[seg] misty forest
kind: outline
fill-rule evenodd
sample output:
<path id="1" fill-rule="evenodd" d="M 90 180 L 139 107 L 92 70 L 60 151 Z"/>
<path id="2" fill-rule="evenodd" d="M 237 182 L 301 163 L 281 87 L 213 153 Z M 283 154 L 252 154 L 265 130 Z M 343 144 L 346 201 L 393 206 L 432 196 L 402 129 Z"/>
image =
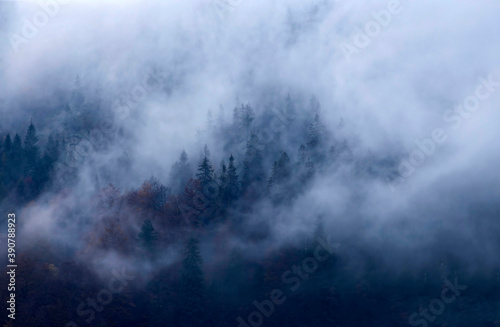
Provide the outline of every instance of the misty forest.
<path id="1" fill-rule="evenodd" d="M 226 1 L 76 2 L 53 1 L 0 2 L 0 232 L 2 325 L 7 327 L 150 326 L 296 326 L 356 327 L 361 326 L 500 326 L 500 154 L 496 89 L 500 86 L 498 16 L 500 4 L 490 1 L 480 3 L 377 1 L 362 4 L 332 0 Z"/>

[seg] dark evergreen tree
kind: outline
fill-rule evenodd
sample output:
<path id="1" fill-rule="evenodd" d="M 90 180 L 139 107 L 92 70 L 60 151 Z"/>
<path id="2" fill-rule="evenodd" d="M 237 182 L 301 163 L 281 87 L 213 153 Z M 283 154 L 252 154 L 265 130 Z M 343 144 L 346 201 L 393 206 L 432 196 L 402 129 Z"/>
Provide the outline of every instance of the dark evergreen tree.
<path id="1" fill-rule="evenodd" d="M 255 114 L 253 108 L 248 104 L 243 104 L 239 107 L 235 107 L 233 111 L 233 123 L 235 128 L 239 129 L 244 128 L 242 129 L 248 130 L 255 119 Z"/>
<path id="2" fill-rule="evenodd" d="M 235 165 L 235 160 L 233 156 L 231 155 L 229 159 L 229 163 L 227 173 L 227 187 L 226 192 L 227 196 L 227 200 L 231 202 L 235 200 L 239 197 L 240 189 L 239 178 L 237 173 L 237 169 Z"/>
<path id="3" fill-rule="evenodd" d="M 49 159 L 52 163 L 58 160 L 60 153 L 60 144 L 58 140 L 54 138 L 55 137 L 51 134 L 50 133 L 47 143 L 44 154 L 44 157 Z"/>
<path id="4" fill-rule="evenodd" d="M 247 129 L 251 126 L 252 123 L 255 119 L 255 115 L 252 107 L 248 104 L 244 106 L 242 104 L 242 126 Z"/>
<path id="5" fill-rule="evenodd" d="M 224 194 L 227 188 L 228 183 L 227 168 L 225 163 L 222 159 L 221 166 L 218 178 L 219 192 L 219 197 L 225 204 L 225 198 Z"/>
<path id="6" fill-rule="evenodd" d="M 309 105 L 309 112 L 314 115 L 317 114 L 319 114 L 321 110 L 321 106 L 317 98 L 313 95 L 310 100 Z"/>
<path id="7" fill-rule="evenodd" d="M 275 184 L 275 178 L 277 170 L 278 163 L 276 162 L 278 161 L 274 161 L 270 176 L 269 181 L 268 179 L 267 185 L 268 191 L 271 191 L 273 188 Z"/>
<path id="8" fill-rule="evenodd" d="M 276 179 L 278 183 L 282 183 L 288 181 L 291 175 L 291 161 L 287 153 L 283 152 L 277 163 L 277 170 Z"/>
<path id="9" fill-rule="evenodd" d="M 38 162 L 35 167 L 35 171 L 33 175 L 33 178 L 35 189 L 36 194 L 40 193 L 43 189 L 50 181 L 51 177 L 53 177 L 54 169 L 56 163 L 59 158 L 60 153 L 60 149 L 59 142 L 50 134 L 48 140 L 43 156 Z"/>
<path id="10" fill-rule="evenodd" d="M 245 192 L 248 190 L 249 186 L 254 185 L 258 189 L 262 187 L 265 180 L 265 172 L 263 164 L 263 159 L 262 152 L 260 148 L 261 146 L 258 141 L 256 133 L 252 133 L 247 143 L 245 158 L 243 165 L 242 184 L 242 191 Z"/>
<path id="11" fill-rule="evenodd" d="M 28 176 L 33 176 L 37 167 L 39 161 L 40 151 L 38 144 L 38 138 L 35 126 L 31 121 L 26 134 L 24 143 L 25 161 L 25 174 Z"/>
<path id="12" fill-rule="evenodd" d="M 3 152 L 6 153 L 10 152 L 12 145 L 12 141 L 10 135 L 11 134 L 7 134 L 3 143 Z"/>
<path id="13" fill-rule="evenodd" d="M 183 150 L 178 161 L 172 166 L 170 174 L 170 179 L 169 177 L 171 187 L 173 192 L 179 193 L 183 192 L 184 188 L 192 175 L 192 171 L 191 166 L 188 159 L 187 153 Z"/>
<path id="14" fill-rule="evenodd" d="M 301 144 L 299 148 L 297 156 L 296 171 L 296 175 L 298 179 L 299 184 L 303 184 L 309 180 L 313 176 L 314 170 L 314 165 L 307 152 L 305 144 Z M 302 185 L 298 185 L 299 189 Z"/>
<path id="15" fill-rule="evenodd" d="M 318 146 L 322 140 L 322 130 L 323 128 L 320 119 L 319 114 L 315 114 L 313 121 L 309 126 L 308 135 L 307 145 L 309 150 L 315 150 Z"/>
<path id="16" fill-rule="evenodd" d="M 328 153 L 328 146 L 329 136 L 324 125 L 321 120 L 319 114 L 315 114 L 314 118 L 309 126 L 307 140 L 307 152 L 310 159 L 315 167 L 320 167 L 324 163 Z"/>
<path id="17" fill-rule="evenodd" d="M 10 134 L 7 134 L 3 143 L 1 162 L 2 160 L 2 167 L 1 174 L 3 183 L 5 186 L 9 185 L 12 181 L 12 174 L 11 153 L 12 143 L 11 139 Z"/>
<path id="18" fill-rule="evenodd" d="M 275 161 L 273 167 L 270 178 L 268 182 L 268 190 L 270 194 L 272 199 L 276 202 L 282 202 L 286 198 L 293 193 L 291 186 L 289 182 L 292 174 L 291 167 L 291 161 L 289 157 L 286 152 L 283 152 L 278 161 Z"/>
<path id="19" fill-rule="evenodd" d="M 148 290 L 152 296 L 150 301 L 147 306 L 149 318 L 149 322 L 146 326 L 156 327 L 171 326 L 173 325 L 172 318 L 173 310 L 172 310 L 175 297 L 175 293 L 169 284 L 169 278 L 170 272 L 168 268 L 163 268 L 152 278 L 148 284 Z"/>
<path id="20" fill-rule="evenodd" d="M 301 144 L 298 150 L 297 159 L 297 164 L 300 165 L 305 165 L 307 158 L 306 148 L 304 144 Z"/>
<path id="21" fill-rule="evenodd" d="M 217 202 L 219 193 L 219 186 L 216 182 L 215 177 L 214 170 L 207 156 L 205 156 L 202 161 L 202 162 L 198 168 L 197 178 L 200 182 L 201 192 L 198 196 L 204 203 L 201 208 L 203 208 L 201 217 L 202 221 L 213 221 L 216 217 L 221 215 L 220 209 L 222 209 L 221 204 Z"/>
<path id="22" fill-rule="evenodd" d="M 219 179 L 219 183 L 220 197 L 224 205 L 227 206 L 237 199 L 239 195 L 240 186 L 239 184 L 237 170 L 234 161 L 234 157 L 231 155 L 229 159 L 229 166 L 226 168 L 225 164 L 223 164 L 220 175 Z"/>
<path id="23" fill-rule="evenodd" d="M 171 189 L 167 187 L 160 183 L 158 179 L 152 176 L 149 180 L 145 181 L 140 188 L 137 193 L 137 199 L 141 208 L 153 211 L 161 212 L 163 211 L 168 198 L 171 194 Z"/>
<path id="24" fill-rule="evenodd" d="M 154 256 L 156 251 L 157 241 L 159 237 L 152 224 L 151 220 L 147 219 L 144 222 L 141 228 L 141 232 L 138 235 L 138 237 L 141 247 L 148 252 L 149 255 Z"/>
<path id="25" fill-rule="evenodd" d="M 204 156 L 202 162 L 198 168 L 198 172 L 196 176 L 200 182 L 202 187 L 204 190 L 208 187 L 212 186 L 212 184 L 214 181 L 214 170 L 207 156 Z"/>
<path id="26" fill-rule="evenodd" d="M 12 145 L 11 149 L 10 164 L 10 169 L 12 178 L 12 182 L 13 181 L 17 183 L 22 176 L 24 164 L 24 156 L 21 138 L 16 132 Z"/>
<path id="27" fill-rule="evenodd" d="M 202 265 L 202 259 L 199 248 L 199 242 L 196 238 L 192 237 L 188 240 L 184 253 L 184 258 L 182 263 L 179 295 L 180 299 L 176 312 L 176 326 L 196 327 L 205 325 L 207 321 L 205 308 L 206 306 L 206 298 L 204 276 Z"/>
<path id="28" fill-rule="evenodd" d="M 202 161 L 206 156 L 210 161 L 211 155 L 211 154 L 208 148 L 208 146 L 209 145 L 205 144 L 202 150 L 201 156 L 201 160 L 199 161 Z"/>

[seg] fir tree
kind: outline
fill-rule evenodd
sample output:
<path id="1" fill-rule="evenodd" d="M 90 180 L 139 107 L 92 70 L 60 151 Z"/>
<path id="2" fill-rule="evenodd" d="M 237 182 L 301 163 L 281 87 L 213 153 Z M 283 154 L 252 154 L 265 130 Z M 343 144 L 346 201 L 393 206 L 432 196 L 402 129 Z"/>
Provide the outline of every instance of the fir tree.
<path id="1" fill-rule="evenodd" d="M 231 155 L 229 159 L 229 162 L 227 174 L 227 181 L 228 185 L 227 189 L 228 193 L 228 200 L 231 201 L 235 200 L 238 198 L 240 189 L 238 176 L 237 171 L 235 164 L 235 160 L 233 156 Z"/>
<path id="2" fill-rule="evenodd" d="M 156 232 L 152 224 L 151 220 L 147 219 L 148 220 L 145 220 L 141 228 L 141 232 L 138 235 L 138 237 L 141 247 L 147 251 L 150 255 L 154 255 L 155 254 L 157 239 L 158 241 L 158 232 Z"/>
<path id="3" fill-rule="evenodd" d="M 206 157 L 210 160 L 211 154 L 208 148 L 208 146 L 209 145 L 205 144 L 202 150 L 201 157 L 201 162 L 205 156 Z"/>
<path id="4" fill-rule="evenodd" d="M 2 160 L 2 179 L 4 184 L 7 185 L 11 182 L 12 182 L 12 172 L 11 155 L 12 143 L 11 139 L 10 134 L 7 134 L 3 143 L 3 148 L 1 160 Z"/>
<path id="5" fill-rule="evenodd" d="M 268 190 L 270 193 L 271 197 L 274 201 L 279 203 L 288 197 L 288 196 L 294 192 L 288 182 L 291 176 L 291 161 L 289 157 L 286 152 L 283 152 L 278 161 L 275 161 L 272 170 L 271 177 L 268 182 Z"/>
<path id="6" fill-rule="evenodd" d="M 37 192 L 40 192 L 49 181 L 53 173 L 55 164 L 59 158 L 60 152 L 59 141 L 55 140 L 52 134 L 49 136 L 47 144 L 43 155 L 39 163 L 36 167 L 34 176 L 33 177 L 35 184 Z"/>
<path id="7" fill-rule="evenodd" d="M 242 104 L 242 126 L 247 129 L 250 127 L 252 123 L 255 119 L 255 115 L 252 107 L 248 104 L 244 106 Z"/>
<path id="8" fill-rule="evenodd" d="M 204 274 L 202 268 L 202 259 L 199 248 L 199 242 L 196 238 L 192 237 L 188 240 L 184 253 L 184 257 L 181 270 L 180 291 L 179 289 L 180 299 L 177 310 L 176 325 L 181 326 L 192 327 L 203 326 L 206 321 L 205 316 L 205 289 Z"/>
<path id="9" fill-rule="evenodd" d="M 21 137 L 16 133 L 12 144 L 11 151 L 10 165 L 11 171 L 12 181 L 17 182 L 22 176 L 23 169 L 24 163 L 24 158 Z"/>
<path id="10" fill-rule="evenodd" d="M 318 114 L 315 114 L 313 121 L 309 126 L 308 135 L 307 145 L 310 150 L 314 150 L 319 144 L 321 140 L 321 128 L 322 128 L 319 116 Z"/>
<path id="11" fill-rule="evenodd" d="M 4 153 L 7 153 L 11 151 L 12 143 L 12 141 L 10 135 L 11 134 L 7 134 L 4 141 L 3 145 L 3 149 Z"/>
<path id="12" fill-rule="evenodd" d="M 235 165 L 234 161 L 234 157 L 231 155 L 229 159 L 229 164 L 227 168 L 223 165 L 221 174 L 221 178 L 219 179 L 220 183 L 220 197 L 225 205 L 228 205 L 238 198 L 239 194 L 239 189 L 240 189 L 239 185 L 238 176 Z"/>
<path id="13" fill-rule="evenodd" d="M 24 144 L 25 160 L 25 174 L 32 176 L 36 170 L 39 159 L 40 151 L 38 145 L 38 138 L 35 126 L 31 121 L 25 138 Z"/>
<path id="14" fill-rule="evenodd" d="M 243 165 L 242 184 L 242 191 L 246 192 L 249 186 L 253 184 L 258 188 L 261 186 L 260 184 L 265 181 L 265 171 L 263 165 L 263 159 L 256 133 L 252 133 L 247 143 L 245 158 Z"/>
<path id="15" fill-rule="evenodd" d="M 291 161 L 287 153 L 283 152 L 277 164 L 277 174 L 276 176 L 277 182 L 282 183 L 286 181 L 290 178 L 292 172 L 291 171 Z"/>
<path id="16" fill-rule="evenodd" d="M 192 171 L 191 166 L 188 159 L 187 153 L 183 150 L 178 161 L 173 165 L 170 174 L 170 179 L 169 177 L 171 187 L 173 191 L 177 193 L 181 193 L 192 175 Z"/>
<path id="17" fill-rule="evenodd" d="M 246 130 L 248 130 L 255 119 L 255 114 L 253 108 L 248 104 L 244 105 L 243 103 L 240 107 L 235 107 L 233 111 L 233 122 L 234 126 L 238 129 L 242 128 Z"/>
<path id="18" fill-rule="evenodd" d="M 198 168 L 198 172 L 196 176 L 199 180 L 203 189 L 210 186 L 214 181 L 214 170 L 207 156 L 204 156 L 202 162 Z"/>
<path id="19" fill-rule="evenodd" d="M 274 161 L 273 166 L 272 168 L 270 177 L 268 181 L 267 186 L 268 191 L 269 191 L 274 187 L 275 183 L 275 179 L 278 164 L 277 161 Z"/>
<path id="20" fill-rule="evenodd" d="M 228 183 L 227 168 L 225 163 L 223 159 L 221 165 L 221 167 L 218 178 L 219 192 L 219 197 L 225 204 L 225 194 L 227 187 Z"/>

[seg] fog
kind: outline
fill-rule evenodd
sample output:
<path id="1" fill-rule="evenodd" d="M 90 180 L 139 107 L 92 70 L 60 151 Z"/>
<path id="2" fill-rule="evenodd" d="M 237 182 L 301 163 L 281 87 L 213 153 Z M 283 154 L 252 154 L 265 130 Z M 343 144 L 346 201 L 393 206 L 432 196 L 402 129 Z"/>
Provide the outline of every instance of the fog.
<path id="1" fill-rule="evenodd" d="M 58 129 L 59 123 L 46 121 L 40 107 L 57 109 L 64 106 L 63 94 L 72 92 L 77 74 L 85 90 L 87 99 L 99 99 L 103 116 L 112 117 L 117 129 L 122 128 L 125 141 L 103 153 L 92 153 L 81 169 L 76 194 L 84 196 L 96 188 L 94 181 L 102 168 L 121 171 L 120 158 L 127 158 L 130 170 L 119 180 L 101 177 L 101 185 L 111 181 L 125 190 L 136 187 L 153 174 L 167 184 L 170 168 L 185 148 L 193 165 L 197 165 L 201 147 L 207 142 L 216 166 L 225 155 L 221 144 L 203 134 L 209 110 L 217 120 L 220 105 L 224 108 L 223 118 L 230 122 L 233 106 L 250 102 L 258 114 L 288 93 L 305 105 L 312 94 L 320 101 L 322 120 L 337 138 L 347 138 L 358 164 L 375 168 L 380 176 L 368 178 L 351 163 L 316 177 L 314 183 L 290 206 L 274 208 L 264 202 L 256 206 L 249 228 L 268 226 L 273 233 L 263 243 L 247 245 L 250 256 L 294 242 L 295 236 L 314 232 L 317 216 L 321 214 L 332 241 L 342 245 L 340 252 L 354 257 L 361 247 L 377 254 L 386 265 L 397 270 L 408 260 L 408 253 L 419 255 L 418 264 L 435 265 L 441 254 L 449 251 L 477 269 L 494 266 L 497 246 L 496 226 L 483 226 L 475 220 L 474 208 L 495 208 L 499 193 L 498 110 L 500 36 L 492 31 L 498 30 L 500 3 L 493 1 L 472 2 L 440 1 L 381 1 L 222 1 L 136 1 L 67 1 L 27 42 L 15 43 L 13 34 L 23 37 L 24 25 L 42 8 L 32 1 L 0 3 L 0 15 L 10 18 L 1 22 L 0 131 L 23 133 L 31 117 L 41 125 L 42 136 Z M 63 206 L 79 206 L 78 200 L 65 199 L 51 204 L 40 201 L 25 211 L 30 223 L 24 232 L 37 235 L 53 235 L 63 214 Z M 152 88 L 127 114 L 111 114 L 114 101 L 128 97 L 152 72 L 161 86 Z M 354 38 L 372 22 L 376 22 L 373 13 L 396 8 L 376 36 L 368 37 L 366 47 L 357 47 Z M 422 164 L 400 167 L 424 139 L 432 139 L 436 128 L 441 129 L 441 143 L 434 142 Z M 476 88 L 490 79 L 488 96 L 458 121 L 459 113 L 448 112 L 476 93 Z M 405 177 L 394 177 L 394 170 L 374 165 L 367 158 L 390 158 L 398 162 L 399 171 Z M 63 227 L 66 232 L 54 237 L 65 244 L 73 242 L 79 230 Z M 271 223 L 265 218 L 274 215 L 278 218 Z"/>

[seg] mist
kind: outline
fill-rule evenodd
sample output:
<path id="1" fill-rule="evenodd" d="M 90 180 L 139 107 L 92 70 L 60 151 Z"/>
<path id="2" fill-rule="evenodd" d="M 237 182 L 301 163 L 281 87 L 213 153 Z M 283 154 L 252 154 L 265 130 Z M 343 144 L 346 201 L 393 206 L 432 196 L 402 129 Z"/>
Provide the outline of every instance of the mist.
<path id="1" fill-rule="evenodd" d="M 500 80 L 498 21 L 499 3 L 492 1 L 457 3 L 453 1 L 328 1 L 324 0 L 230 1 L 72 1 L 19 1 L 0 3 L 0 117 L 0 135 L 24 134 L 31 120 L 36 123 L 41 145 L 46 144 L 50 133 L 61 136 L 74 151 L 63 155 L 55 171 L 56 181 L 29 204 L 18 205 L 2 200 L 3 211 L 15 211 L 26 221 L 19 232 L 27 249 L 40 240 L 49 240 L 105 280 L 110 269 L 127 266 L 146 284 L 160 268 L 177 269 L 182 251 L 174 233 L 152 214 L 137 210 L 125 200 L 151 177 L 170 188 L 173 168 L 182 151 L 186 151 L 195 176 L 206 144 L 216 173 L 232 154 L 241 178 L 250 131 L 241 129 L 241 136 L 228 137 L 234 108 L 249 104 L 257 115 L 251 130 L 259 136 L 262 153 L 277 153 L 262 160 L 267 173 L 284 150 L 295 163 L 303 126 L 316 112 L 336 149 L 343 143 L 348 148 L 335 164 L 322 166 L 289 200 L 277 204 L 267 197 L 239 202 L 227 211 L 234 219 L 198 232 L 208 279 L 217 279 L 218 270 L 236 249 L 250 262 L 259 262 L 290 247 L 301 247 L 304 239 L 312 243 L 319 224 L 346 270 L 361 278 L 368 278 L 373 260 L 388 277 L 422 270 L 459 271 L 463 277 L 498 273 L 499 190 L 498 111 Z M 109 226 L 110 216 L 124 226 L 129 239 L 134 239 L 144 219 L 152 219 L 166 248 L 154 263 L 121 250 L 86 250 L 103 226 Z M 80 94 L 84 100 L 70 114 L 86 118 L 84 129 L 67 129 L 68 109 Z M 104 209 L 98 195 L 109 183 L 117 187 L 121 199 Z M 297 113 L 289 117 L 283 109 L 289 95 Z M 275 118 L 287 122 L 278 133 L 271 128 Z M 65 178 L 66 172 L 73 174 L 71 188 Z M 222 249 L 213 241 L 222 237 Z M 262 139 L 270 131 L 273 141 Z"/>

